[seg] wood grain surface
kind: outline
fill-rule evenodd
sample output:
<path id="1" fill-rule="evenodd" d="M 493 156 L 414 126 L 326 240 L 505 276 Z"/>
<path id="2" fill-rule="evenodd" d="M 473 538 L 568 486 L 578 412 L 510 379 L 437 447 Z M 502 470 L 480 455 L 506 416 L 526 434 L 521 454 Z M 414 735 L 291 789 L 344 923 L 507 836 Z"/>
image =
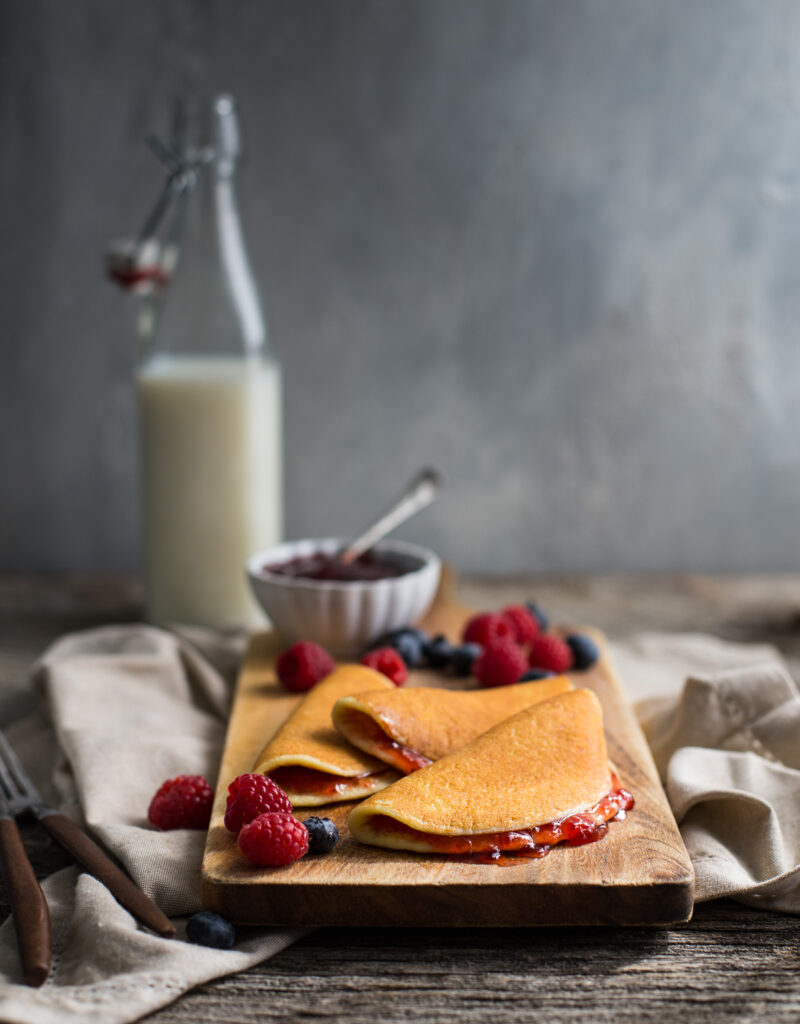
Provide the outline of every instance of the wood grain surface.
<path id="1" fill-rule="evenodd" d="M 327 815 L 335 821 L 342 839 L 332 853 L 324 857 L 308 856 L 287 868 L 257 869 L 244 858 L 223 822 L 228 782 L 237 775 L 251 769 L 260 750 L 299 701 L 279 688 L 274 671 L 275 644 L 269 633 L 253 637 L 239 680 L 225 747 L 203 865 L 204 904 L 209 908 L 241 924 L 375 926 L 430 926 L 473 927 L 584 924 L 665 924 L 689 919 L 693 903 L 693 871 L 643 736 L 608 661 L 601 634 L 595 634 L 604 653 L 595 668 L 574 675 L 574 683 L 594 689 L 603 706 L 609 753 L 625 786 L 635 794 L 636 805 L 625 821 L 613 823 L 602 841 L 582 847 L 558 846 L 543 860 L 523 860 L 511 866 L 464 863 L 450 858 L 374 848 L 357 843 L 349 834 L 346 822 L 353 803 L 339 803 L 298 813 Z M 452 600 L 440 598 L 423 625 L 455 639 L 470 611 Z M 474 687 L 474 681 L 447 680 L 438 672 L 414 671 L 406 685 Z"/>
<path id="2" fill-rule="evenodd" d="M 246 973 L 201 986 L 152 1018 L 160 1024 L 292 1024 L 311 1020 L 323 1024 L 553 1024 L 796 1024 L 800 1013 L 798 921 L 790 916 L 756 912 L 728 902 L 700 907 L 691 923 L 673 929 L 599 928 L 452 930 L 321 930 Z"/>

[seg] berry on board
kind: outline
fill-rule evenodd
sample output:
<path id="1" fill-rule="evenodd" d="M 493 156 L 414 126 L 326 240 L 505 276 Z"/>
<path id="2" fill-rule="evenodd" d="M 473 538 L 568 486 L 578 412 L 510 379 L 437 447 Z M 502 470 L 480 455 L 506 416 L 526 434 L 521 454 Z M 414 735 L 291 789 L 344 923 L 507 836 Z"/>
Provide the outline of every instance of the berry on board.
<path id="1" fill-rule="evenodd" d="M 372 645 L 372 649 L 383 647 L 391 647 L 399 653 L 408 668 L 414 668 L 422 665 L 424 654 L 424 648 L 428 638 L 424 632 L 413 627 L 404 627 L 386 634 L 380 638 Z"/>
<path id="2" fill-rule="evenodd" d="M 525 602 L 525 606 L 533 617 L 537 622 L 539 626 L 539 631 L 542 633 L 546 632 L 549 627 L 549 620 L 547 615 L 541 609 L 536 602 L 532 601 Z"/>
<path id="3" fill-rule="evenodd" d="M 578 670 L 586 670 L 596 663 L 599 658 L 599 650 L 596 644 L 589 636 L 582 634 L 570 634 L 565 638 L 573 657 L 573 667 Z"/>
<path id="4" fill-rule="evenodd" d="M 218 949 L 231 949 L 235 943 L 236 933 L 234 925 L 219 915 L 209 911 L 202 911 L 189 918 L 186 927 L 186 940 L 191 943 Z"/>
<path id="5" fill-rule="evenodd" d="M 214 795 L 210 785 L 204 777 L 199 775 L 181 775 L 163 783 L 151 800 L 148 811 L 148 820 L 157 827 L 163 830 L 182 829 L 205 829 L 209 825 Z"/>
<path id="6" fill-rule="evenodd" d="M 513 626 L 499 613 L 482 613 L 470 619 L 465 626 L 462 637 L 463 643 L 476 643 L 486 648 L 503 639 L 514 640 Z"/>
<path id="7" fill-rule="evenodd" d="M 303 823 L 308 831 L 308 853 L 326 854 L 333 850 L 339 838 L 338 830 L 330 818 L 321 818 L 314 815 L 305 819 Z"/>
<path id="8" fill-rule="evenodd" d="M 261 815 L 241 828 L 238 838 L 239 848 L 248 860 L 259 866 L 284 866 L 292 863 L 306 854 L 308 850 L 309 835 L 305 825 L 291 814 L 270 812 Z"/>
<path id="9" fill-rule="evenodd" d="M 455 675 L 461 677 L 466 677 L 472 674 L 475 661 L 483 652 L 483 647 L 476 643 L 465 643 L 458 646 L 454 647 L 451 662 L 451 667 Z"/>
<path id="10" fill-rule="evenodd" d="M 431 668 L 444 669 L 450 667 L 454 654 L 454 647 L 443 634 L 439 634 L 428 641 L 424 649 L 424 656 L 427 663 Z"/>
<path id="11" fill-rule="evenodd" d="M 530 647 L 529 656 L 529 665 L 533 668 L 547 669 L 557 674 L 562 674 L 572 668 L 573 660 L 572 651 L 564 640 L 553 634 L 546 634 L 537 638 Z"/>
<path id="12" fill-rule="evenodd" d="M 535 639 L 540 630 L 538 621 L 525 605 L 514 605 L 504 608 L 501 614 L 512 627 L 512 637 L 519 645 L 527 645 Z"/>
<path id="13" fill-rule="evenodd" d="M 276 662 L 276 670 L 279 680 L 286 690 L 297 693 L 308 692 L 317 682 L 334 671 L 335 663 L 330 654 L 318 644 L 307 641 L 299 641 L 280 654 Z"/>
<path id="14" fill-rule="evenodd" d="M 403 685 L 407 678 L 408 672 L 405 661 L 393 647 L 382 647 L 369 652 L 362 657 L 361 663 L 385 675 L 398 687 Z"/>
<path id="15" fill-rule="evenodd" d="M 513 642 L 508 641 L 504 643 L 497 643 L 485 650 L 481 656 L 475 661 L 473 672 L 483 687 L 493 687 L 509 685 L 518 682 L 521 676 L 527 667 L 526 657 L 522 649 Z"/>
<path id="16" fill-rule="evenodd" d="M 552 677 L 556 674 L 550 670 L 535 668 L 529 669 L 520 677 L 520 682 L 536 681 Z"/>
<path id="17" fill-rule="evenodd" d="M 238 833 L 242 827 L 262 813 L 271 812 L 292 813 L 292 805 L 286 793 L 271 779 L 261 774 L 248 773 L 239 776 L 230 783 L 228 793 L 225 818 L 225 827 L 230 831 Z"/>

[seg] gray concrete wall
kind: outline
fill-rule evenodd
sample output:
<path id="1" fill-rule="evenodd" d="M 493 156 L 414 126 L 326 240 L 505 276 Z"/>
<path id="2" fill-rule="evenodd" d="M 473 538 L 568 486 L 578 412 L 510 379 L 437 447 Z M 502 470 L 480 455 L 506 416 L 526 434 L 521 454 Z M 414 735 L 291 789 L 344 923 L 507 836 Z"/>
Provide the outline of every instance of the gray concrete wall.
<path id="1" fill-rule="evenodd" d="M 167 99 L 180 89 L 231 90 L 240 101 L 249 158 L 241 179 L 248 242 L 286 374 L 287 510 L 289 535 L 345 531 L 358 525 L 421 463 L 434 462 L 450 476 L 447 498 L 404 530 L 472 571 L 800 567 L 800 203 L 800 5 L 790 0 L 365 0 L 254 2 L 0 0 L 0 569 L 129 569 L 138 564 L 135 406 L 132 384 L 133 305 L 101 278 L 100 256 L 106 239 L 132 229 L 153 198 L 160 176 L 141 141 L 147 127 L 163 127 Z"/>

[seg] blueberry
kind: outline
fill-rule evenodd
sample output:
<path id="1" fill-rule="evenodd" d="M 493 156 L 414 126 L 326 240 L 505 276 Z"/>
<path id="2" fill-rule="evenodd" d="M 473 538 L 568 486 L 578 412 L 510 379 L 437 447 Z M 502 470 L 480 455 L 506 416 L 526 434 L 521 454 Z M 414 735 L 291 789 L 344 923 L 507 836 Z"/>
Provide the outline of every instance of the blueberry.
<path id="1" fill-rule="evenodd" d="M 467 676 L 471 675 L 474 661 L 483 653 L 483 649 L 481 645 L 472 643 L 466 643 L 454 648 L 451 663 L 454 674 L 458 676 Z"/>
<path id="2" fill-rule="evenodd" d="M 189 943 L 220 949 L 229 949 L 233 947 L 236 937 L 236 933 L 234 925 L 215 913 L 207 911 L 203 911 L 192 916 L 188 921 L 186 927 L 186 938 Z"/>
<path id="3" fill-rule="evenodd" d="M 530 613 L 538 623 L 541 632 L 546 632 L 549 626 L 549 620 L 547 616 L 534 601 L 526 601 L 525 605 Z"/>
<path id="4" fill-rule="evenodd" d="M 416 633 L 407 632 L 402 634 L 395 638 L 391 645 L 402 657 L 408 668 L 414 668 L 420 666 L 423 661 L 423 642 Z"/>
<path id="5" fill-rule="evenodd" d="M 429 637 L 422 631 L 409 626 L 388 633 L 381 637 L 371 645 L 371 649 L 387 646 L 392 648 L 398 652 L 408 668 L 415 668 L 421 665 L 423 661 L 423 648 Z"/>
<path id="6" fill-rule="evenodd" d="M 339 834 L 335 824 L 328 818 L 321 818 L 313 816 L 303 820 L 309 834 L 309 853 L 329 853 L 338 842 Z"/>
<path id="7" fill-rule="evenodd" d="M 585 635 L 579 634 L 572 634 L 565 637 L 566 641 L 572 652 L 574 669 L 581 670 L 587 669 L 596 663 L 599 657 L 599 651 L 597 646 L 591 638 Z"/>
<path id="8" fill-rule="evenodd" d="M 451 665 L 454 655 L 455 649 L 453 645 L 448 641 L 444 635 L 439 634 L 426 643 L 424 650 L 424 656 L 430 668 L 444 669 Z"/>
<path id="9" fill-rule="evenodd" d="M 554 677 L 556 674 L 548 670 L 536 668 L 531 668 L 524 674 L 520 678 L 519 682 L 535 681 L 547 678 Z"/>

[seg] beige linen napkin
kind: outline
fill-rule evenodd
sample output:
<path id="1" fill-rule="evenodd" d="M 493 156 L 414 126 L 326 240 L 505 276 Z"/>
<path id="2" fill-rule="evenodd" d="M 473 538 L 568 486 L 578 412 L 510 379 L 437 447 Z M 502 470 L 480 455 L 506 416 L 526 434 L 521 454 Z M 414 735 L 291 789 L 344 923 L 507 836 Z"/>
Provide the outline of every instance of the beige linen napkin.
<path id="1" fill-rule="evenodd" d="M 27 720 L 8 732 L 20 754 L 50 799 L 81 820 L 111 849 L 145 890 L 171 915 L 186 915 L 200 909 L 200 867 L 204 834 L 186 831 L 158 833 L 145 821 L 149 799 L 165 777 L 196 772 L 215 782 L 231 685 L 190 642 L 145 626 L 124 626 L 79 633 L 58 642 L 44 657 L 34 673 L 56 734 L 39 718 Z M 797 742 L 800 700 L 773 649 L 727 644 L 709 637 L 648 635 L 614 646 L 613 654 L 640 712 L 697 871 L 699 900 L 727 894 L 758 905 L 800 912 L 797 871 L 800 858 L 800 755 Z M 124 1024 L 164 1005 L 201 982 L 246 968 L 287 946 L 301 931 L 241 929 L 235 950 L 218 951 L 162 939 L 136 927 L 135 922 L 93 878 L 68 867 L 44 883 L 53 919 L 54 969 L 39 991 L 22 986 L 11 920 L 0 927 L 0 1020 L 25 1024 Z M 233 664 L 225 643 L 216 650 Z"/>
<path id="2" fill-rule="evenodd" d="M 158 832 L 146 820 L 150 798 L 164 779 L 180 774 L 203 774 L 215 785 L 231 691 L 230 684 L 190 643 L 147 626 L 119 626 L 71 635 L 54 644 L 34 671 L 56 734 L 41 717 L 29 718 L 7 732 L 16 749 L 49 800 L 80 821 L 116 855 L 139 885 L 170 915 L 188 915 L 200 910 L 200 869 L 205 833 L 186 830 Z M 302 934 L 299 930 L 240 929 L 236 948 L 226 952 L 180 942 L 186 919 L 177 920 L 178 940 L 165 940 L 141 929 L 98 881 L 69 867 L 48 878 L 43 886 L 52 913 L 53 971 L 41 990 L 22 986 L 15 938 L 10 918 L 0 929 L 0 1020 L 28 1024 L 125 1024 L 170 1002 L 196 984 L 246 968 L 278 952 Z M 216 661 L 230 654 L 226 644 L 217 645 Z"/>
<path id="3" fill-rule="evenodd" d="M 630 696 L 634 702 L 696 872 L 696 901 L 728 896 L 753 906 L 800 914 L 800 696 L 777 652 L 771 647 L 728 643 L 709 636 L 644 634 L 626 643 L 613 645 L 613 654 Z"/>

